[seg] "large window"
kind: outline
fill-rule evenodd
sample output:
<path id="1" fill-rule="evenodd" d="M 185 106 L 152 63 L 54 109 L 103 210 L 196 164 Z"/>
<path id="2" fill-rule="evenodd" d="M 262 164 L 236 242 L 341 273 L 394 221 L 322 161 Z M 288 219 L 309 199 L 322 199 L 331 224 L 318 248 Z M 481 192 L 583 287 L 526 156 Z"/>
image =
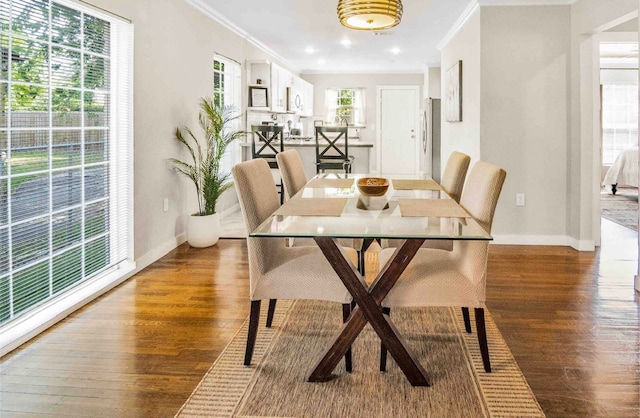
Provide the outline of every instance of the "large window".
<path id="1" fill-rule="evenodd" d="M 627 148 L 637 146 L 638 142 L 638 84 L 604 84 L 602 87 L 602 119 L 603 141 L 603 164 L 613 164 L 616 158 L 621 151 Z"/>
<path id="2" fill-rule="evenodd" d="M 0 0 L 0 324 L 5 324 L 65 293 L 76 286 L 113 268 L 131 257 L 131 54 L 132 31 L 129 24 L 67 1 L 33 0 Z"/>
<path id="3" fill-rule="evenodd" d="M 326 122 L 330 124 L 340 125 L 345 123 L 351 126 L 355 126 L 364 127 L 366 123 L 365 118 L 365 100 L 363 88 L 331 88 L 326 90 L 325 100 L 326 102 Z"/>
<path id="4" fill-rule="evenodd" d="M 220 55 L 214 55 L 214 85 L 213 92 L 215 104 L 221 107 L 228 106 L 232 106 L 238 115 L 241 110 L 241 68 L 239 63 Z M 222 160 L 222 170 L 225 172 L 230 172 L 232 167 L 240 161 L 240 145 L 237 140 L 227 148 Z M 241 130 L 241 119 L 237 118 L 229 128 L 233 130 Z"/>

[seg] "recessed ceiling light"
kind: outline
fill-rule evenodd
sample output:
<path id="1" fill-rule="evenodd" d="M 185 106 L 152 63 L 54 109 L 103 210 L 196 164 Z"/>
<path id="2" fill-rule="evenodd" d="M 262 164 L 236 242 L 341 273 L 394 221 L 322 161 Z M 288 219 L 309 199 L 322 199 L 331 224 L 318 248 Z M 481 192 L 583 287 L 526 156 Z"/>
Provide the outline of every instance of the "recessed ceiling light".
<path id="1" fill-rule="evenodd" d="M 319 59 L 318 59 L 317 63 L 320 65 L 325 65 L 326 61 L 322 58 L 321 58 Z"/>
<path id="2" fill-rule="evenodd" d="M 352 41 L 346 38 L 345 38 L 340 41 L 343 46 L 347 48 L 352 44 Z"/>
<path id="3" fill-rule="evenodd" d="M 307 48 L 306 46 L 305 52 L 308 54 L 312 54 L 316 51 L 315 50 L 312 46 L 308 46 Z"/>
<path id="4" fill-rule="evenodd" d="M 391 49 L 391 52 L 396 55 L 400 53 L 401 52 L 400 48 L 396 47 L 395 47 Z"/>

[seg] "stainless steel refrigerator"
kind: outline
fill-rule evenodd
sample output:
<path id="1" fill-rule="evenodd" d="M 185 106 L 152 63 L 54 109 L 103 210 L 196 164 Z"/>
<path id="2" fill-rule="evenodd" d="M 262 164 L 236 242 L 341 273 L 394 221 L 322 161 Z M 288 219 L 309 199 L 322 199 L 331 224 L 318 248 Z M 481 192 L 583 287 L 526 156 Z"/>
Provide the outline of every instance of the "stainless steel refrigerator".
<path id="1" fill-rule="evenodd" d="M 440 183 L 441 169 L 440 153 L 441 151 L 441 112 L 441 99 L 426 98 L 423 102 L 421 112 L 421 143 L 422 151 L 420 155 L 420 171 L 426 175 L 431 177 Z"/>

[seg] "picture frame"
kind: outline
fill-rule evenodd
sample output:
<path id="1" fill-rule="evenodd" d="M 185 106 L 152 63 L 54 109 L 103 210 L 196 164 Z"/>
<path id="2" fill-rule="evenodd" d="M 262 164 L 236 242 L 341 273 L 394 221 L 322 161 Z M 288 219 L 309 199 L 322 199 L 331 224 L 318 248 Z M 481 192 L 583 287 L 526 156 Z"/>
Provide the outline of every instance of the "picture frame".
<path id="1" fill-rule="evenodd" d="M 249 86 L 249 107 L 268 107 L 268 91 L 267 87 L 263 87 Z"/>
<path id="2" fill-rule="evenodd" d="M 445 97 L 446 111 L 446 122 L 462 122 L 462 60 L 458 61 L 446 71 L 446 93 Z"/>

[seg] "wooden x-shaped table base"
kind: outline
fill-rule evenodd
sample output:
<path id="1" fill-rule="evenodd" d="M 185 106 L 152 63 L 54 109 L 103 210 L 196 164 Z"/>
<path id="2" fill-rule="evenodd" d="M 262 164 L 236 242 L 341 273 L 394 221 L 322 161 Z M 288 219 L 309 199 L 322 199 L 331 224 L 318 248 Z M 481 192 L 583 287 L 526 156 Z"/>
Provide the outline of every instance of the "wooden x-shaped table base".
<path id="1" fill-rule="evenodd" d="M 308 379 L 309 382 L 321 382 L 330 380 L 334 377 L 332 373 L 349 348 L 363 329 L 367 322 L 369 322 L 408 379 L 412 386 L 429 386 L 425 371 L 407 348 L 389 317 L 383 314 L 380 305 L 423 243 L 425 239 L 408 239 L 395 252 L 390 260 L 381 270 L 372 285 L 368 288 L 360 281 L 358 273 L 343 254 L 342 250 L 333 238 L 325 237 L 314 237 L 317 244 L 352 296 L 357 305 L 344 325 L 330 348 L 315 367 Z"/>

